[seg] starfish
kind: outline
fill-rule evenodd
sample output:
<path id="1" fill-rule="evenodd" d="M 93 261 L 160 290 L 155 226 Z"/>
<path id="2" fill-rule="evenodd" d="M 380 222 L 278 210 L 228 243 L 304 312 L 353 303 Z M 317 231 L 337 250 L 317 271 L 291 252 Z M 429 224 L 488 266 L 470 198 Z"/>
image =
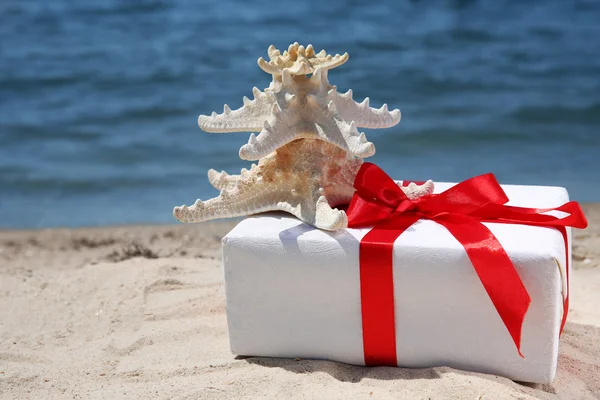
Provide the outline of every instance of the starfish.
<path id="1" fill-rule="evenodd" d="M 375 152 L 375 146 L 367 140 L 365 134 L 359 132 L 357 128 L 384 128 L 396 125 L 400 120 L 400 110 L 389 111 L 386 103 L 379 109 L 369 107 L 369 97 L 359 104 L 353 100 L 351 90 L 343 94 L 338 93 L 335 86 L 329 84 L 326 69 L 318 68 L 310 78 L 303 75 L 292 75 L 289 69 L 283 69 L 280 82 L 276 75 L 269 88 L 262 92 L 256 88 L 253 89 L 254 101 L 244 97 L 243 106 L 233 111 L 225 104 L 223 114 L 214 113 L 210 116 L 199 115 L 198 126 L 208 132 L 259 132 L 259 135 L 251 134 L 248 143 L 239 150 L 240 159 L 254 161 L 266 156 L 278 148 L 294 140 L 305 138 L 316 138 L 333 144 L 352 155 L 362 158 L 372 156 Z"/>
<path id="2" fill-rule="evenodd" d="M 346 62 L 349 57 L 347 52 L 342 55 L 337 54 L 334 56 L 328 55 L 326 51 L 322 50 L 316 55 L 313 47 L 310 43 L 306 48 L 295 41 L 281 56 L 281 52 L 272 45 L 268 48 L 269 62 L 265 61 L 261 56 L 257 61 L 260 68 L 264 71 L 272 75 L 281 75 L 283 70 L 286 69 L 293 75 L 305 75 L 314 73 L 317 68 L 325 70 L 334 68 Z"/>
<path id="3" fill-rule="evenodd" d="M 174 208 L 174 217 L 183 222 L 199 222 L 219 218 L 227 218 L 278 210 L 290 213 L 307 223 L 320 229 L 331 230 L 347 228 L 347 217 L 344 211 L 334 207 L 349 203 L 354 193 L 353 183 L 355 175 L 363 162 L 360 158 L 353 157 L 338 147 L 317 139 L 300 139 L 283 146 L 259 161 L 258 165 L 253 164 L 250 170 L 243 169 L 239 175 L 230 175 L 223 171 L 208 170 L 209 183 L 221 191 L 218 197 L 205 201 L 197 200 L 191 207 L 183 206 Z M 409 198 L 415 198 L 433 192 L 433 183 L 429 181 L 422 186 L 413 185 L 401 188 Z"/>

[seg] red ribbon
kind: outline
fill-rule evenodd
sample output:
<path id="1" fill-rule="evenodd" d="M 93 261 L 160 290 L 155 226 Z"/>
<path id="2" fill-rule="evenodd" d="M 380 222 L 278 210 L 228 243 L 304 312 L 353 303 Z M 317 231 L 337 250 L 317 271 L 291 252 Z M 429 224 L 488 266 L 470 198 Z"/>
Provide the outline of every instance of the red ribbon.
<path id="1" fill-rule="evenodd" d="M 522 325 L 531 300 L 528 293 L 505 250 L 494 235 L 482 222 L 528 225 L 557 228 L 561 233 L 565 241 L 567 281 L 569 274 L 568 241 L 566 227 L 586 228 L 587 221 L 578 203 L 571 201 L 557 208 L 539 209 L 507 206 L 508 198 L 492 174 L 485 174 L 468 179 L 439 194 L 427 195 L 413 200 L 409 199 L 395 182 L 376 165 L 369 163 L 363 163 L 353 183 L 356 190 L 347 212 L 349 222 L 348 226 L 352 228 L 374 226 L 360 241 L 360 273 L 364 353 L 366 365 L 397 365 L 392 263 L 394 242 L 403 232 L 420 219 L 433 220 L 444 227 L 461 243 L 484 287 L 513 340 L 520 355 Z M 565 297 L 561 333 L 565 323 L 568 310 L 568 293 Z M 568 214 L 561 218 L 545 214 L 549 211 L 560 211 Z"/>

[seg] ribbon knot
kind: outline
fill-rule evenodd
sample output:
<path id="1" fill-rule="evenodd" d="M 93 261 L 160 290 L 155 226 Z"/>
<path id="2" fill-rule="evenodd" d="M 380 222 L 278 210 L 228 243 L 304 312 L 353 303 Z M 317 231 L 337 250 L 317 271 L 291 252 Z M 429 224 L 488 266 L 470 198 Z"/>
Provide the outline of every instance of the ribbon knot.
<path id="1" fill-rule="evenodd" d="M 393 282 L 393 243 L 403 232 L 420 219 L 430 219 L 445 227 L 463 246 L 482 284 L 508 331 L 520 355 L 522 325 L 531 300 L 529 295 L 507 253 L 494 235 L 482 222 L 493 222 L 509 224 L 523 224 L 556 228 L 562 235 L 565 243 L 567 264 L 566 268 L 567 282 L 569 278 L 569 248 L 566 227 L 586 228 L 587 221 L 578 203 L 572 201 L 555 208 L 539 209 L 507 206 L 508 198 L 492 173 L 468 179 L 439 194 L 425 196 L 411 200 L 394 181 L 377 166 L 370 163 L 363 163 L 355 179 L 354 186 L 356 191 L 348 208 L 348 226 L 352 228 L 374 226 L 360 241 L 360 264 L 361 298 L 365 360 L 366 365 L 396 365 L 395 324 Z M 568 311 L 568 294 L 564 300 L 564 308 L 561 331 L 564 327 Z M 560 211 L 567 214 L 564 218 L 547 215 L 548 211 Z"/>
<path id="2" fill-rule="evenodd" d="M 396 208 L 395 207 L 394 213 L 403 213 L 417 210 L 418 202 L 419 198 L 413 200 L 409 199 L 402 200 Z"/>

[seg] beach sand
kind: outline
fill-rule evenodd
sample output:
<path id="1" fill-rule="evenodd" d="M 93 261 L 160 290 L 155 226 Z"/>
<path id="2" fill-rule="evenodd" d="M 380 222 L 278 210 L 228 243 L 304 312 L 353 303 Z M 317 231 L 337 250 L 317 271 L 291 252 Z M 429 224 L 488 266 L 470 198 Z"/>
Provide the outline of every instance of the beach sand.
<path id="1" fill-rule="evenodd" d="M 572 294 L 570 317 L 561 341 L 557 378 L 549 385 L 520 384 L 501 377 L 461 371 L 446 367 L 413 370 L 387 367 L 367 368 L 322 361 L 234 357 L 229 353 L 219 239 L 233 226 L 230 222 L 164 226 L 132 226 L 78 229 L 56 229 L 23 231 L 9 230 L 0 231 L 0 399 L 119 399 L 124 398 L 163 399 L 243 398 L 402 399 L 595 399 L 600 398 L 600 203 L 584 206 L 591 227 L 584 231 L 574 230 Z"/>

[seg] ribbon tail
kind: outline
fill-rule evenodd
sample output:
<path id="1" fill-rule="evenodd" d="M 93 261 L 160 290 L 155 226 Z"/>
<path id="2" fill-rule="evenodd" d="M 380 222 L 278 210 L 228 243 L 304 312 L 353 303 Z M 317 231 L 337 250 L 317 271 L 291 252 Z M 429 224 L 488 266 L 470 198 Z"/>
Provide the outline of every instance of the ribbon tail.
<path id="1" fill-rule="evenodd" d="M 420 218 L 415 215 L 406 215 L 386 221 L 377 225 L 364 236 L 360 243 L 360 281 L 363 339 L 365 365 L 370 366 L 384 365 L 389 366 L 397 366 L 393 272 L 393 248 L 395 240 L 409 227 Z"/>
<path id="2" fill-rule="evenodd" d="M 566 285 L 567 291 L 563 301 L 563 315 L 560 328 L 560 335 L 562 335 L 567 319 L 569 308 L 570 284 L 570 280 L 569 276 L 570 272 L 570 249 L 566 227 L 557 227 L 557 228 L 563 237 L 565 245 L 565 258 L 566 262 L 565 269 L 566 281 Z"/>
<path id="3" fill-rule="evenodd" d="M 531 301 L 530 297 L 513 264 L 502 246 L 490 230 L 478 221 L 470 218 L 461 218 L 458 222 L 442 218 L 435 221 L 444 226 L 463 246 L 477 274 L 504 324 L 508 330 L 521 357 L 521 338 L 523 322 Z"/>
<path id="4" fill-rule="evenodd" d="M 470 215 L 482 221 L 530 225 L 534 226 L 553 227 L 563 227 L 568 226 L 581 229 L 586 229 L 588 222 L 579 204 L 573 200 L 558 207 L 541 209 L 510 206 L 501 204 L 491 203 L 472 213 Z M 559 211 L 568 215 L 559 217 L 546 214 L 551 211 Z"/>

